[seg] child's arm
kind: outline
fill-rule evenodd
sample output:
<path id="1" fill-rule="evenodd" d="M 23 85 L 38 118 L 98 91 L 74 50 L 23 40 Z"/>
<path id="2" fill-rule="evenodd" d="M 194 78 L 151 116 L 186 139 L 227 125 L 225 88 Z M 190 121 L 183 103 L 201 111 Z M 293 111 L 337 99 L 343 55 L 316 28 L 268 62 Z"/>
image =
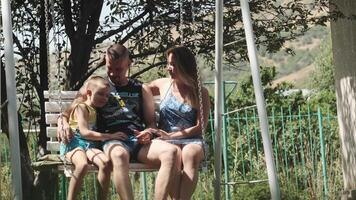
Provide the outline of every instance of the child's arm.
<path id="1" fill-rule="evenodd" d="M 122 140 L 126 140 L 127 138 L 126 134 L 122 132 L 117 132 L 113 134 L 106 134 L 97 132 L 89 129 L 88 122 L 89 117 L 89 113 L 85 105 L 83 104 L 78 104 L 74 111 L 74 115 L 76 116 L 80 133 L 85 139 L 92 140 L 97 140 L 102 141 L 116 139 Z"/>

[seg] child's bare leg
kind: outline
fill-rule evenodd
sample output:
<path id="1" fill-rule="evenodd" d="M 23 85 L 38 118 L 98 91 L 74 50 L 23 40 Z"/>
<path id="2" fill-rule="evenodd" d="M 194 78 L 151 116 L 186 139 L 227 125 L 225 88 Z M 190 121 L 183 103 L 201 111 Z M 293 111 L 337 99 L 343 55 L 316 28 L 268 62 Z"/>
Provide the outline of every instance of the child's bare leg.
<path id="1" fill-rule="evenodd" d="M 111 163 L 109 159 L 101 150 L 93 148 L 89 149 L 88 149 L 86 153 L 89 160 L 98 167 L 98 172 L 97 179 L 99 183 L 100 187 L 99 192 L 99 199 L 103 200 L 107 199 L 107 197 L 110 181 L 110 174 L 112 170 Z"/>
<path id="2" fill-rule="evenodd" d="M 68 191 L 67 200 L 74 200 L 76 195 L 79 191 L 79 189 L 83 181 L 83 179 L 88 169 L 88 165 L 86 153 L 82 149 L 78 148 L 75 149 L 67 153 L 66 154 L 66 158 L 68 159 L 74 164 L 75 168 L 71 176 Z"/>

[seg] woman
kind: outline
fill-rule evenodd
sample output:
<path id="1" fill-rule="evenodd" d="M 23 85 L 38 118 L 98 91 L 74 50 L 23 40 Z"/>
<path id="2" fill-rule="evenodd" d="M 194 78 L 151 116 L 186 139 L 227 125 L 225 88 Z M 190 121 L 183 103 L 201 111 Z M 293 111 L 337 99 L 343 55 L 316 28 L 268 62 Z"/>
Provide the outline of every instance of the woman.
<path id="1" fill-rule="evenodd" d="M 171 194 L 174 199 L 190 199 L 195 189 L 198 178 L 198 172 L 200 163 L 204 158 L 204 142 L 202 136 L 202 129 L 206 127 L 208 119 L 208 114 L 210 107 L 208 92 L 206 88 L 202 87 L 199 96 L 199 83 L 197 70 L 197 64 L 193 53 L 186 47 L 181 46 L 172 48 L 167 51 L 167 69 L 170 77 L 158 79 L 150 83 L 149 87 L 154 95 L 161 95 L 159 130 L 156 133 L 160 139 L 176 144 L 180 149 L 181 158 L 177 165 L 179 174 L 172 189 Z M 203 117 L 203 123 L 201 120 Z"/>

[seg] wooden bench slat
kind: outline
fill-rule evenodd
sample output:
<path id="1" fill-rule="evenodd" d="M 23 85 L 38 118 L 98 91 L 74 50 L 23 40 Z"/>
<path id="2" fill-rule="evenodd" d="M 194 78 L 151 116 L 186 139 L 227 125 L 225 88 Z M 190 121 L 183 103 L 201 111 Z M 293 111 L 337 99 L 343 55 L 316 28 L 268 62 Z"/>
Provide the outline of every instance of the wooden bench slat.
<path id="1" fill-rule="evenodd" d="M 130 166 L 130 171 L 135 172 L 148 172 L 155 171 L 158 169 L 157 167 L 141 163 L 130 163 L 129 168 Z M 59 152 L 60 147 L 60 143 L 57 141 L 47 141 L 47 150 L 50 151 L 55 152 Z M 90 165 L 89 170 L 92 171 L 97 171 L 97 167 L 94 165 Z M 64 165 L 59 165 L 58 168 L 58 170 L 63 171 L 64 169 Z M 69 166 L 73 169 L 74 166 L 71 164 L 67 165 Z"/>
<path id="2" fill-rule="evenodd" d="M 75 97 L 77 93 L 77 91 L 61 91 L 60 95 L 59 97 L 59 92 L 57 91 L 51 91 L 51 93 L 47 92 L 49 91 L 44 91 L 44 96 L 46 99 L 57 100 L 58 100 L 60 96 L 62 100 L 69 99 L 69 100 L 73 100 Z"/>
<path id="3" fill-rule="evenodd" d="M 49 113 L 50 112 L 59 112 L 63 111 L 69 107 L 72 101 L 66 101 L 61 103 L 57 102 L 45 102 L 45 112 Z"/>
<path id="4" fill-rule="evenodd" d="M 47 115 L 46 113 L 45 119 L 46 117 L 45 121 L 46 119 L 46 124 L 50 124 L 49 125 L 53 124 L 57 124 L 58 116 L 59 118 L 59 113 L 53 114 L 55 113 L 48 113 Z"/>
<path id="5" fill-rule="evenodd" d="M 60 143 L 57 141 L 47 141 L 47 150 L 53 152 L 59 152 L 60 147 Z"/>
<path id="6" fill-rule="evenodd" d="M 47 127 L 46 129 L 47 137 L 50 138 L 56 138 L 57 136 L 57 127 Z"/>
<path id="7" fill-rule="evenodd" d="M 141 163 L 130 163 L 129 166 L 130 171 L 133 172 L 150 172 L 157 171 L 158 169 L 158 167 L 148 165 Z M 96 165 L 90 164 L 88 170 L 92 172 L 96 172 L 98 169 Z M 60 165 L 56 168 L 60 171 L 64 171 L 65 167 L 64 164 L 62 165 Z M 72 164 L 71 164 L 70 164 L 66 166 L 67 168 L 70 167 L 73 171 L 74 167 Z"/>

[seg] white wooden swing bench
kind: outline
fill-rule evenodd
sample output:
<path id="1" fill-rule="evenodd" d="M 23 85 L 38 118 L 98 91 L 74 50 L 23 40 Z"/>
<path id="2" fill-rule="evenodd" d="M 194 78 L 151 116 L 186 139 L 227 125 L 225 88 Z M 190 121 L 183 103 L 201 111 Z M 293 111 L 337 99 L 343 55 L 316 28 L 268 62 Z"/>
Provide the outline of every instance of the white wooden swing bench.
<path id="1" fill-rule="evenodd" d="M 47 126 L 46 134 L 49 139 L 47 142 L 47 150 L 51 152 L 51 154 L 47 154 L 42 160 L 33 164 L 35 169 L 52 169 L 62 171 L 69 167 L 73 168 L 74 166 L 70 163 L 62 161 L 59 155 L 60 143 L 57 139 L 57 120 L 60 115 L 61 111 L 63 111 L 70 105 L 74 98 L 77 92 L 75 91 L 62 91 L 60 96 L 58 92 L 54 92 L 54 94 L 49 95 L 49 91 L 45 91 L 44 94 L 46 100 L 45 103 L 45 119 Z M 130 163 L 130 172 L 149 172 L 158 170 L 157 166 L 151 166 L 146 164 L 140 163 Z M 97 167 L 94 165 L 89 166 L 89 171 L 97 171 Z M 154 98 L 155 102 L 156 112 L 159 104 L 159 98 Z"/>

